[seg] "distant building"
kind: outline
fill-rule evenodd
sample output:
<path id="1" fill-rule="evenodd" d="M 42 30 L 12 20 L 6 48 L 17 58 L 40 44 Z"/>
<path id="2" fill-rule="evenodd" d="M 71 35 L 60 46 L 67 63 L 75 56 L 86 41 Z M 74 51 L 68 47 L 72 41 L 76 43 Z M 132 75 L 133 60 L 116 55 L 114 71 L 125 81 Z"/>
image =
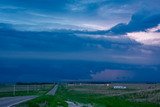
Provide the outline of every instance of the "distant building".
<path id="1" fill-rule="evenodd" d="M 114 89 L 126 89 L 128 87 L 124 86 L 113 86 Z"/>
<path id="2" fill-rule="evenodd" d="M 109 85 L 110 84 L 106 84 L 107 88 Z"/>

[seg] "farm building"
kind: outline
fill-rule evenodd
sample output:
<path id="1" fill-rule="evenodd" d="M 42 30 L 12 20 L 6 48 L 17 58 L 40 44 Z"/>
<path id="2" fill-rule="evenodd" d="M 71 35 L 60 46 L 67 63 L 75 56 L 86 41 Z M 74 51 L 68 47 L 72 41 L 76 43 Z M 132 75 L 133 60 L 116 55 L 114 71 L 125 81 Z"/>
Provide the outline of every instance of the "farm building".
<path id="1" fill-rule="evenodd" d="M 114 89 L 126 89 L 128 87 L 124 86 L 113 86 Z"/>

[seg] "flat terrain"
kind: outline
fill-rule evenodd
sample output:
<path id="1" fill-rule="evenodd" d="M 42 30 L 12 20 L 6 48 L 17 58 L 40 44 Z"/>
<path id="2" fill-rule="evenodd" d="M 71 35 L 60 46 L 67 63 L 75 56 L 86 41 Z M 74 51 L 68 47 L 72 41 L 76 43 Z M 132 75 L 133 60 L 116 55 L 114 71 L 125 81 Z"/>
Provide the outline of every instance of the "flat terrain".
<path id="1" fill-rule="evenodd" d="M 49 93 L 53 95 L 56 91 L 58 86 L 56 86 L 53 88 L 54 85 L 52 84 L 45 84 L 41 85 L 13 85 L 15 86 L 11 85 L 1 85 L 0 92 L 1 90 L 0 95 L 1 95 L 0 102 L 0 107 L 10 107 L 16 105 L 20 103 L 27 102 L 25 101 L 31 100 L 41 95 L 43 95 L 47 93 Z M 6 96 L 10 96 L 11 97 L 6 97 Z M 49 91 L 50 90 L 52 91 Z"/>
<path id="2" fill-rule="evenodd" d="M 27 102 L 16 106 L 18 107 L 160 107 L 159 101 L 160 95 L 160 84 L 108 84 L 61 84 L 63 85 L 59 85 L 56 93 L 54 96 L 50 95 L 43 95 L 35 99 L 29 101 Z M 116 89 L 112 88 L 115 86 L 126 86 L 126 89 Z"/>
<path id="3" fill-rule="evenodd" d="M 107 84 L 68 84 L 67 86 L 69 90 L 75 91 L 83 93 L 94 94 L 98 94 L 106 96 L 113 96 L 127 99 L 131 101 L 142 102 L 148 102 L 153 103 L 160 104 L 160 84 L 122 84 L 118 83 L 120 84 L 108 84 L 108 87 Z M 127 88 L 125 89 L 116 89 L 112 88 L 115 86 L 124 86 Z"/>
<path id="4" fill-rule="evenodd" d="M 1 84 L 0 87 L 0 97 L 16 96 L 20 96 L 33 95 L 39 95 L 47 93 L 53 86 L 53 84 L 36 84 L 32 85 L 34 84 L 22 85 L 6 84 Z"/>

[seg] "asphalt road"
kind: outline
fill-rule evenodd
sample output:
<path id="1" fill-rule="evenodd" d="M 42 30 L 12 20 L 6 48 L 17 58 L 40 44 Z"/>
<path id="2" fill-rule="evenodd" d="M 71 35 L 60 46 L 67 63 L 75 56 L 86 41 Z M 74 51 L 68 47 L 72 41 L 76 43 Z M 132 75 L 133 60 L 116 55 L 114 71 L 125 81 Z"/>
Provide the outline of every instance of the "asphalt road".
<path id="1" fill-rule="evenodd" d="M 15 97 L 8 97 L 0 98 L 0 107 L 10 107 L 17 104 L 30 100 L 35 98 L 38 96 L 17 96 Z"/>
<path id="2" fill-rule="evenodd" d="M 15 97 L 8 97 L 0 98 L 0 107 L 13 107 L 13 106 L 21 103 L 35 98 L 39 96 L 17 96 Z M 55 95 L 56 92 L 58 88 L 58 85 L 55 85 L 53 89 L 52 89 L 46 94 L 49 95 Z"/>
<path id="3" fill-rule="evenodd" d="M 56 92 L 58 88 L 58 85 L 55 85 L 53 89 L 52 89 L 46 94 L 49 95 L 55 95 Z"/>

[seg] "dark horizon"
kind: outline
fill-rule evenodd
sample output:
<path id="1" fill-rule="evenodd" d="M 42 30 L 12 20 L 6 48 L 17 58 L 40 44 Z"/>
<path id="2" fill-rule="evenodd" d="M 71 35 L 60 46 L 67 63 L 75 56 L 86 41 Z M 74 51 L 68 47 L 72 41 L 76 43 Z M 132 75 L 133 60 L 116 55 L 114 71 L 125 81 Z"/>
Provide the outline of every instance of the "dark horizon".
<path id="1" fill-rule="evenodd" d="M 132 81 L 143 82 L 141 81 L 155 82 L 160 81 L 160 13 L 160 1 L 158 0 L 102 0 L 94 0 L 90 1 L 82 0 L 60 0 L 62 1 L 54 0 L 0 0 L 0 75 L 0 82 L 12 82 L 25 81 L 23 82 L 35 81 L 39 82 L 50 81 L 80 80 L 85 81 L 119 81 L 117 82 L 126 81 Z"/>

